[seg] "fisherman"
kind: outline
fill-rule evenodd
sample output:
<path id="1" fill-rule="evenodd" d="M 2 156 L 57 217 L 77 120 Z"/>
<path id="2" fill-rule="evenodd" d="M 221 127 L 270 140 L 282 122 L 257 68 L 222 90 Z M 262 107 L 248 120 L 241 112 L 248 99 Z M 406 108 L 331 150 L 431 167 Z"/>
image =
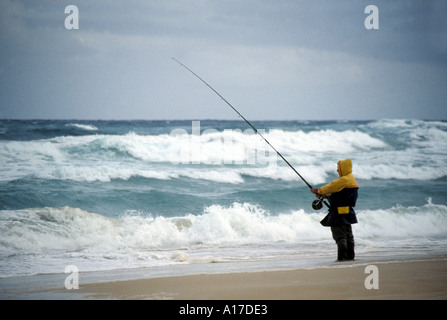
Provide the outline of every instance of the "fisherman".
<path id="1" fill-rule="evenodd" d="M 332 231 L 333 237 L 337 244 L 338 248 L 338 260 L 353 260 L 355 255 L 354 252 L 354 238 L 352 232 L 351 224 L 357 223 L 355 212 L 353 208 L 356 204 L 358 187 L 356 180 L 352 173 L 352 163 L 350 159 L 342 160 L 338 162 L 338 170 L 340 178 L 318 189 L 312 187 L 299 173 L 270 143 L 248 120 L 220 94 L 203 79 L 183 64 L 174 58 L 171 58 L 194 75 L 213 91 L 229 106 L 258 134 L 262 137 L 267 144 L 269 144 L 272 148 L 303 181 L 319 199 L 324 198 L 328 198 L 330 202 L 330 207 L 328 215 L 320 222 L 324 226 L 330 226 Z"/>
<path id="2" fill-rule="evenodd" d="M 337 166 L 337 170 L 340 177 L 330 183 L 319 188 L 311 188 L 311 192 L 315 194 L 318 199 L 325 198 L 329 199 L 330 205 L 329 212 L 321 222 L 323 226 L 331 227 L 332 235 L 337 245 L 338 251 L 338 261 L 353 260 L 355 256 L 354 247 L 354 239 L 351 224 L 358 223 L 354 209 L 358 194 L 358 184 L 352 172 L 352 163 L 350 159 L 346 159 L 338 161 Z"/>

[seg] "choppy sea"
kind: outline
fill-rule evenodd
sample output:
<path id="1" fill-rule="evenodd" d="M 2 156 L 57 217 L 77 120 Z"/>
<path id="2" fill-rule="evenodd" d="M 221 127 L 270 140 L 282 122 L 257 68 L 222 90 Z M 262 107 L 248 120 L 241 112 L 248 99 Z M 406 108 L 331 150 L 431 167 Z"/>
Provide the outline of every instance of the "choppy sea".
<path id="1" fill-rule="evenodd" d="M 62 273 L 67 265 L 74 265 L 81 271 L 96 271 L 146 268 L 165 268 L 180 265 L 243 269 L 247 266 L 282 266 L 291 267 L 320 259 L 331 261 L 336 259 L 336 248 L 329 229 L 321 226 L 319 222 L 326 214 L 325 210 L 315 211 L 310 207 L 314 197 L 300 178 L 242 121 L 162 121 L 0 120 L 0 278 L 28 275 Z M 256 121 L 252 122 L 312 186 L 318 187 L 336 178 L 336 160 L 352 158 L 354 172 L 360 187 L 356 210 L 359 223 L 353 226 L 358 259 L 423 256 L 447 252 L 447 122 L 404 119 L 384 119 L 372 121 Z"/>

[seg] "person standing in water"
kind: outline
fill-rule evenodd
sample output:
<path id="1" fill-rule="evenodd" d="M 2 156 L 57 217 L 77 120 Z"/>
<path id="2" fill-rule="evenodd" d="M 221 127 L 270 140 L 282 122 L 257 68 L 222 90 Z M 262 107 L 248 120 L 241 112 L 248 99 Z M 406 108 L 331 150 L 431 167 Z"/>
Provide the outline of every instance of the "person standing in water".
<path id="1" fill-rule="evenodd" d="M 328 199 L 330 203 L 329 212 L 321 222 L 323 226 L 331 227 L 332 235 L 337 245 L 338 252 L 337 259 L 339 261 L 354 260 L 355 255 L 354 246 L 354 239 L 351 224 L 358 223 L 354 209 L 357 200 L 359 187 L 355 178 L 352 172 L 352 161 L 348 159 L 338 161 L 337 166 L 337 170 L 340 177 L 325 185 L 319 188 L 312 188 L 311 192 L 315 194 L 318 199 L 323 197 Z"/>

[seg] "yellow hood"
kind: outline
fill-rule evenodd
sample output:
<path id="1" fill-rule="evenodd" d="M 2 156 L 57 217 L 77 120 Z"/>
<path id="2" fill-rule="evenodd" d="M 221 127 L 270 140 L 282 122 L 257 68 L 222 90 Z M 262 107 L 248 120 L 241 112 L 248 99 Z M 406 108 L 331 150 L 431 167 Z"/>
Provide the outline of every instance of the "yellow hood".
<path id="1" fill-rule="evenodd" d="M 345 188 L 358 188 L 357 182 L 352 172 L 352 160 L 348 159 L 338 161 L 337 166 L 337 170 L 341 178 L 336 179 L 330 183 L 318 189 L 318 193 L 324 195 L 325 195 L 341 191 Z"/>
<path id="2" fill-rule="evenodd" d="M 349 159 L 344 159 L 346 160 L 342 160 L 338 161 L 337 165 L 338 167 L 338 172 L 340 176 L 341 177 L 346 175 L 352 172 L 352 161 Z"/>

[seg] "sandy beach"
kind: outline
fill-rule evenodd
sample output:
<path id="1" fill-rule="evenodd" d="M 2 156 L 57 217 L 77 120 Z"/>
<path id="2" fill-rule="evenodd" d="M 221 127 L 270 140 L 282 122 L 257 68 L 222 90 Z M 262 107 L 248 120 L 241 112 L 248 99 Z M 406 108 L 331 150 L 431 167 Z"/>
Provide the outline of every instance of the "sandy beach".
<path id="1" fill-rule="evenodd" d="M 321 299 L 405 299 L 447 299 L 447 256 L 422 259 L 418 258 L 387 261 L 355 262 L 334 263 L 329 266 L 323 266 L 305 269 L 216 274 L 203 274 L 167 277 L 127 280 L 85 284 L 75 291 L 88 299 L 144 299 L 229 300 L 289 300 L 302 299 L 306 300 Z M 377 267 L 378 275 L 375 282 L 369 278 L 373 273 L 364 271 L 369 264 Z M 369 283 L 378 285 L 378 289 L 366 289 L 365 280 Z"/>

